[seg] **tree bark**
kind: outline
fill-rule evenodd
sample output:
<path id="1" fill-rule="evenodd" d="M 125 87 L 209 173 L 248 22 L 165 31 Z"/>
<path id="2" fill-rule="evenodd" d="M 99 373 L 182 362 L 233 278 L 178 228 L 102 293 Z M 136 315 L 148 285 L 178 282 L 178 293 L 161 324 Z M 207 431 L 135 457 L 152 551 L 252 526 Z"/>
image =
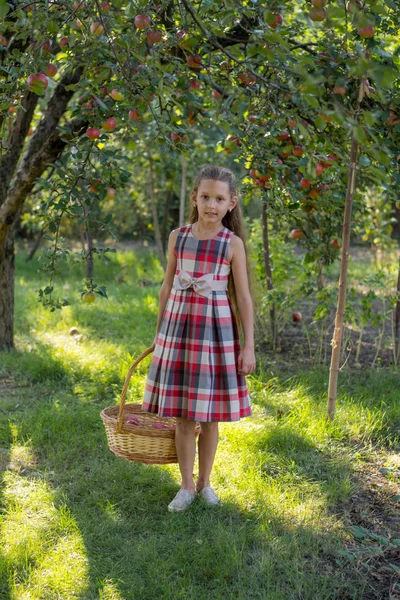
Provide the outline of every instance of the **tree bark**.
<path id="1" fill-rule="evenodd" d="M 272 274 L 269 246 L 268 223 L 267 207 L 265 203 L 262 204 L 262 222 L 263 244 L 263 252 L 267 283 L 267 289 L 272 291 L 273 287 Z M 271 336 L 273 349 L 275 349 L 277 345 L 277 337 L 276 314 L 275 304 L 272 304 L 270 311 Z"/>
<path id="2" fill-rule="evenodd" d="M 0 348 L 11 348 L 13 343 L 14 273 L 14 225 L 22 211 L 25 199 L 32 190 L 36 179 L 41 176 L 48 166 L 56 161 L 67 144 L 70 137 L 81 135 L 87 127 L 87 122 L 81 119 L 77 119 L 68 124 L 70 135 L 63 131 L 58 131 L 58 125 L 74 92 L 65 90 L 67 86 L 78 82 L 83 72 L 83 66 L 64 76 L 56 87 L 47 107 L 46 112 L 28 143 L 21 160 L 20 156 L 38 98 L 30 92 L 24 96 L 23 105 L 26 110 L 17 115 L 7 143 L 7 152 L 0 159 Z M 18 164 L 18 169 L 14 176 Z"/>
<path id="3" fill-rule="evenodd" d="M 400 257 L 399 259 L 398 275 L 397 284 L 397 300 L 395 308 L 395 342 L 394 340 L 396 350 L 395 355 L 398 362 L 400 355 Z"/>
<path id="4" fill-rule="evenodd" d="M 166 259 L 161 237 L 161 235 L 158 218 L 156 202 L 155 193 L 154 176 L 153 167 L 153 163 L 150 151 L 148 151 L 149 164 L 150 184 L 149 188 L 150 194 L 153 222 L 154 229 L 157 248 L 163 268 L 166 269 Z"/>
<path id="5" fill-rule="evenodd" d="M 10 230 L 8 234 L 0 244 L 0 335 L 0 350 L 12 349 L 13 344 L 13 323 L 14 301 L 14 247 L 13 234 Z"/>
<path id="6" fill-rule="evenodd" d="M 337 385 L 344 321 L 345 304 L 346 300 L 348 263 L 350 246 L 350 237 L 351 215 L 355 186 L 356 171 L 358 150 L 359 145 L 353 131 L 351 142 L 348 181 L 344 213 L 344 219 L 342 237 L 342 245 L 341 260 L 339 280 L 339 290 L 337 308 L 335 322 L 334 334 L 331 342 L 332 348 L 329 383 L 328 390 L 328 416 L 331 421 L 334 419 L 336 407 Z M 364 92 L 364 81 L 361 81 L 357 99 L 355 114 L 357 121 Z"/>
<path id="7" fill-rule="evenodd" d="M 186 183 L 187 163 L 186 158 L 182 153 L 181 158 L 181 183 L 180 202 L 179 225 L 181 228 L 184 224 L 184 216 L 186 197 Z"/>

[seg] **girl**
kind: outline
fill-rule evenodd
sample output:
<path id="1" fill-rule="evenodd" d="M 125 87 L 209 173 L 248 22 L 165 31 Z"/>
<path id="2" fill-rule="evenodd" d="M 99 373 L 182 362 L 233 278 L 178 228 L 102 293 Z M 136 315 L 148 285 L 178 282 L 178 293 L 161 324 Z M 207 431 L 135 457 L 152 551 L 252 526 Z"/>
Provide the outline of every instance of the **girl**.
<path id="1" fill-rule="evenodd" d="M 153 344 L 154 350 L 145 388 L 142 410 L 176 418 L 176 448 L 182 480 L 181 488 L 167 508 L 171 511 L 182 511 L 189 507 L 198 492 L 208 504 L 219 504 L 220 500 L 210 486 L 210 477 L 218 442 L 218 421 L 236 421 L 252 413 L 245 376 L 255 370 L 253 309 L 248 280 L 248 266 L 243 229 L 243 219 L 239 205 L 234 175 L 229 169 L 209 165 L 200 171 L 190 196 L 191 210 L 188 224 L 171 232 L 168 245 L 168 265 L 159 296 L 160 301 L 156 334 Z M 200 421 L 200 432 L 198 441 L 199 474 L 195 485 L 193 472 L 196 450 L 195 424 Z M 240 348 L 237 320 L 242 327 L 244 335 L 244 348 Z M 233 304 L 237 310 L 235 316 Z"/>

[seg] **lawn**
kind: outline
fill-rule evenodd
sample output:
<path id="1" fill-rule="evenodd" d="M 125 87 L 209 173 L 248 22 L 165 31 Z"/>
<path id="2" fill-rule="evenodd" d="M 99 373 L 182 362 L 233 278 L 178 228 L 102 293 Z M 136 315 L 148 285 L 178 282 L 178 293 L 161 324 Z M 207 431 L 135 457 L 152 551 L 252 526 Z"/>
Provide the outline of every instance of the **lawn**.
<path id="1" fill-rule="evenodd" d="M 340 374 L 337 417 L 333 424 L 325 420 L 328 368 L 279 363 L 258 351 L 258 370 L 248 379 L 254 414 L 238 423 L 222 424 L 213 481 L 224 505 L 210 509 L 197 500 L 186 514 L 171 514 L 165 509 L 180 485 L 178 465 L 154 466 L 128 462 L 109 452 L 99 411 L 117 402 L 128 366 L 154 340 L 158 294 L 163 274 L 159 262 L 148 249 L 113 254 L 109 264 L 96 263 L 96 282 L 107 285 L 109 300 L 98 298 L 92 306 L 79 301 L 81 275 L 78 268 L 56 281 L 63 295 L 69 295 L 72 305 L 50 314 L 37 303 L 36 289 L 47 285 L 36 261 L 26 263 L 22 254 L 18 255 L 16 283 L 16 350 L 0 354 L 0 463 L 2 471 L 1 501 L 0 598 L 6 600 L 44 599 L 121 600 L 224 599 L 261 600 L 400 599 L 400 521 L 399 517 L 400 433 L 399 373 L 394 369 L 345 370 Z M 140 402 L 150 358 L 146 358 L 132 377 L 128 401 Z M 75 326 L 83 336 L 78 340 L 68 333 Z"/>

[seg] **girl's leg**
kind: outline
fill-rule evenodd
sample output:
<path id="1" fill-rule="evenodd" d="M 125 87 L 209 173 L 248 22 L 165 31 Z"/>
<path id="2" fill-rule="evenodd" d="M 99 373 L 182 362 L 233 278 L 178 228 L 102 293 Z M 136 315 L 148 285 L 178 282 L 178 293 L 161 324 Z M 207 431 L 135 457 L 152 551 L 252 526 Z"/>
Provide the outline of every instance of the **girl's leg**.
<path id="1" fill-rule="evenodd" d="M 218 443 L 218 422 L 201 422 L 201 429 L 198 441 L 199 459 L 199 473 L 196 485 L 197 490 L 200 491 L 203 487 L 210 486 L 210 476 L 215 456 Z"/>
<path id="2" fill-rule="evenodd" d="M 195 425 L 195 421 L 191 421 L 183 418 L 176 418 L 176 424 L 175 441 L 177 453 L 182 480 L 181 489 L 185 489 L 194 494 L 196 490 L 193 477 L 194 466 L 196 450 Z"/>

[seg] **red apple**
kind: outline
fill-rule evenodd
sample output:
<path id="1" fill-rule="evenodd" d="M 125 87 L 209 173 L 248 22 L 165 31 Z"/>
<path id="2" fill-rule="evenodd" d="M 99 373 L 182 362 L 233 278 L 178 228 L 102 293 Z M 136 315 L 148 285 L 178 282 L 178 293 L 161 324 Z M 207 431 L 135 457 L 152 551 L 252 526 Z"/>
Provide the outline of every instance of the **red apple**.
<path id="1" fill-rule="evenodd" d="M 283 21 L 282 15 L 278 13 L 274 14 L 273 15 L 271 21 L 267 22 L 270 27 L 275 29 L 279 23 L 279 25 L 282 25 Z"/>
<path id="2" fill-rule="evenodd" d="M 52 44 L 51 40 L 45 40 L 43 44 L 42 45 L 42 49 L 44 53 L 45 53 L 49 52 Z"/>
<path id="3" fill-rule="evenodd" d="M 108 12 L 110 9 L 110 3 L 106 1 L 102 1 L 104 2 L 101 2 L 101 7 L 104 13 Z"/>
<path id="4" fill-rule="evenodd" d="M 171 140 L 175 143 L 178 144 L 181 142 L 182 142 L 186 141 L 187 137 L 187 136 L 181 133 L 171 133 L 170 136 Z"/>
<path id="5" fill-rule="evenodd" d="M 138 120 L 138 121 L 142 119 L 138 113 L 136 109 L 131 109 L 128 114 L 130 119 L 133 119 Z"/>
<path id="6" fill-rule="evenodd" d="M 318 8 L 323 8 L 327 5 L 328 1 L 329 0 L 311 0 L 313 7 Z"/>
<path id="7" fill-rule="evenodd" d="M 75 11 L 79 10 L 85 7 L 86 7 L 87 3 L 84 1 L 76 1 L 73 3 L 73 7 Z"/>
<path id="8" fill-rule="evenodd" d="M 318 163 L 316 167 L 316 175 L 319 176 L 321 175 L 324 169 L 324 167 L 322 163 Z"/>
<path id="9" fill-rule="evenodd" d="M 113 99 L 113 100 L 118 101 L 123 100 L 124 96 L 119 90 L 115 89 L 113 89 L 110 94 Z"/>
<path id="10" fill-rule="evenodd" d="M 91 127 L 87 129 L 86 133 L 88 137 L 92 139 L 96 139 L 99 138 L 100 134 L 100 130 L 99 129 L 94 127 Z"/>
<path id="11" fill-rule="evenodd" d="M 281 141 L 282 141 L 286 140 L 289 136 L 290 135 L 288 131 L 284 131 L 283 133 L 277 136 L 277 139 Z"/>
<path id="12" fill-rule="evenodd" d="M 142 30 L 148 29 L 151 25 L 151 20 L 149 16 L 144 14 L 140 14 L 135 17 L 134 22 L 137 29 Z"/>
<path id="13" fill-rule="evenodd" d="M 334 88 L 332 90 L 333 94 L 344 96 L 345 96 L 347 91 L 347 87 L 342 85 L 343 86 L 334 86 Z"/>
<path id="14" fill-rule="evenodd" d="M 190 88 L 194 90 L 195 89 L 199 89 L 201 86 L 201 84 L 199 80 L 195 79 L 191 79 L 189 82 Z"/>
<path id="15" fill-rule="evenodd" d="M 50 62 L 45 70 L 45 74 L 50 77 L 54 77 L 58 70 L 56 65 L 51 63 Z"/>
<path id="16" fill-rule="evenodd" d="M 309 17 L 312 21 L 317 22 L 323 21 L 326 17 L 326 9 L 324 8 L 312 8 L 309 12 Z"/>
<path id="17" fill-rule="evenodd" d="M 186 57 L 186 61 L 188 66 L 195 69 L 201 69 L 202 65 L 201 64 L 201 57 L 197 55 L 190 55 Z"/>
<path id="18" fill-rule="evenodd" d="M 308 197 L 315 199 L 319 197 L 321 192 L 320 191 L 318 188 L 311 188 L 308 193 Z"/>
<path id="19" fill-rule="evenodd" d="M 297 145 L 295 146 L 294 146 L 292 151 L 293 155 L 301 157 L 304 153 L 304 151 L 302 147 L 298 145 Z"/>
<path id="20" fill-rule="evenodd" d="M 80 19 L 76 19 L 75 24 L 77 29 L 83 30 L 85 26 L 84 25 Z"/>
<path id="21" fill-rule="evenodd" d="M 93 22 L 90 26 L 90 30 L 92 34 L 96 36 L 100 36 L 104 31 L 104 28 L 101 22 L 97 21 L 95 22 Z"/>
<path id="22" fill-rule="evenodd" d="M 117 122 L 115 118 L 113 117 L 109 117 L 107 120 L 102 123 L 102 127 L 105 131 L 110 132 L 114 131 L 117 125 Z"/>
<path id="23" fill-rule="evenodd" d="M 8 43 L 8 42 L 5 36 L 1 35 L 0 36 L 0 45 L 6 47 L 7 47 Z"/>
<path id="24" fill-rule="evenodd" d="M 59 43 L 60 48 L 64 48 L 63 47 L 68 45 L 69 43 L 69 39 L 67 37 L 63 37 L 63 39 L 62 37 Z"/>
<path id="25" fill-rule="evenodd" d="M 340 245 L 337 239 L 335 239 L 334 241 L 333 239 L 332 246 L 336 249 L 340 249 L 341 246 Z"/>
<path id="26" fill-rule="evenodd" d="M 8 113 L 10 114 L 14 114 L 17 110 L 17 107 L 15 106 L 10 106 L 8 109 Z"/>
<path id="27" fill-rule="evenodd" d="M 359 29 L 358 30 L 358 35 L 362 38 L 370 38 L 374 37 L 374 28 L 372 25 L 368 25 Z"/>
<path id="28" fill-rule="evenodd" d="M 308 189 L 310 187 L 311 183 L 311 181 L 306 179 L 307 178 L 302 178 L 300 181 L 300 186 L 305 189 Z"/>
<path id="29" fill-rule="evenodd" d="M 116 192 L 115 188 L 109 187 L 107 187 L 107 191 L 106 196 L 105 198 L 108 200 L 113 199 L 115 198 Z"/>
<path id="30" fill-rule="evenodd" d="M 291 119 L 288 119 L 288 124 L 290 127 L 294 127 L 296 126 L 296 122 L 293 118 L 289 118 Z"/>
<path id="31" fill-rule="evenodd" d="M 162 39 L 162 35 L 161 31 L 157 30 L 151 30 L 147 32 L 147 40 L 149 45 L 153 45 L 157 43 Z"/>
<path id="32" fill-rule="evenodd" d="M 40 94 L 46 90 L 48 86 L 48 78 L 43 74 L 39 73 L 30 75 L 27 79 L 27 83 L 29 90 L 35 93 Z"/>
<path id="33" fill-rule="evenodd" d="M 211 93 L 212 98 L 216 99 L 220 99 L 222 98 L 222 94 L 217 90 L 213 90 Z"/>
<path id="34" fill-rule="evenodd" d="M 296 311 L 294 311 L 292 315 L 292 318 L 294 322 L 301 322 L 302 320 L 302 316 L 300 312 Z"/>
<path id="35" fill-rule="evenodd" d="M 304 235 L 304 231 L 298 228 L 293 228 L 290 233 L 290 237 L 293 239 L 301 239 Z"/>

